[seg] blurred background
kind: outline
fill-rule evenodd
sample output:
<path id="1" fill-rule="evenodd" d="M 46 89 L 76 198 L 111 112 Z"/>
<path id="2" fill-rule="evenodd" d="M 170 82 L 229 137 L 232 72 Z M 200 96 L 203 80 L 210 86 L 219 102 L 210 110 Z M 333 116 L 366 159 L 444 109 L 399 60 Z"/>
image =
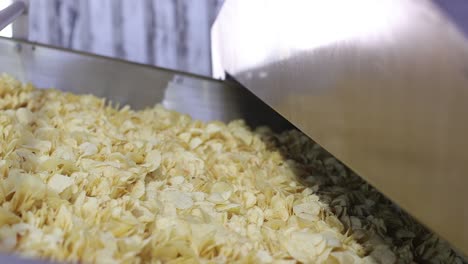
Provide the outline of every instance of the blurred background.
<path id="1" fill-rule="evenodd" d="M 120 58 L 136 62 L 148 64 L 205 75 L 211 75 L 210 36 L 210 28 L 224 0 L 78 0 L 30 0 L 28 39 L 46 44 Z M 10 26 L 2 31 L 0 35 L 10 37 L 12 33 Z M 10 4 L 13 0 L 0 0 L 0 9 Z"/>
<path id="2" fill-rule="evenodd" d="M 222 5 L 225 0 L 28 0 L 30 6 L 27 24 L 28 40 L 60 47 L 93 53 L 148 64 L 209 76 L 211 75 L 210 29 Z M 454 18 L 460 29 L 468 35 L 468 0 L 432 0 Z M 0 36 L 12 37 L 12 28 L 9 26 L 0 32 Z M 15 0 L 0 0 L 0 9 L 4 8 Z"/>

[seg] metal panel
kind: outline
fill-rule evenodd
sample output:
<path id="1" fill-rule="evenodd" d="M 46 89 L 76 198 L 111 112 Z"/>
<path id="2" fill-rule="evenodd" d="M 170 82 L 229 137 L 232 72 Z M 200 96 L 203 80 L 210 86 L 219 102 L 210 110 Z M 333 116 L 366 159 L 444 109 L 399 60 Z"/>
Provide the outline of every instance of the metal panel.
<path id="1" fill-rule="evenodd" d="M 24 42 L 17 42 L 5 39 L 0 39 L 0 71 L 13 75 L 23 81 L 31 82 L 41 88 L 56 88 L 80 94 L 88 93 L 103 97 L 122 104 L 128 104 L 137 109 L 155 105 L 157 103 L 169 104 L 172 109 L 190 113 L 197 119 L 206 120 L 218 119 L 226 121 L 240 116 L 236 106 L 228 102 L 223 106 L 212 105 L 209 99 L 217 97 L 220 93 L 238 96 L 235 92 L 236 89 L 221 82 L 186 74 L 95 56 L 88 56 L 81 53 L 75 53 Z M 173 84 L 181 82 L 190 83 L 191 96 L 187 96 L 187 86 Z M 164 101 L 166 93 L 171 94 L 171 102 Z M 190 107 L 185 104 L 178 103 L 178 98 L 183 98 Z M 208 107 L 212 111 L 197 111 Z"/>
<path id="2" fill-rule="evenodd" d="M 240 118 L 246 119 L 251 126 L 268 125 L 279 130 L 291 127 L 290 123 L 283 118 L 244 88 L 234 82 L 223 82 L 196 75 L 119 60 L 35 44 L 29 42 L 0 38 L 0 73 L 7 73 L 25 82 L 30 82 L 41 88 L 55 88 L 80 94 L 91 94 L 109 99 L 122 105 L 128 104 L 135 109 L 140 109 L 160 103 L 170 109 L 189 114 L 194 118 L 205 121 L 216 120 L 227 122 Z"/>
<path id="3" fill-rule="evenodd" d="M 431 2 L 418 0 L 393 0 L 321 1 L 299 0 L 295 1 L 277 0 L 239 0 L 225 2 L 212 30 L 212 41 L 214 76 L 222 77 L 225 70 L 281 114 L 415 217 L 467 254 L 468 249 L 468 154 L 468 41 Z"/>

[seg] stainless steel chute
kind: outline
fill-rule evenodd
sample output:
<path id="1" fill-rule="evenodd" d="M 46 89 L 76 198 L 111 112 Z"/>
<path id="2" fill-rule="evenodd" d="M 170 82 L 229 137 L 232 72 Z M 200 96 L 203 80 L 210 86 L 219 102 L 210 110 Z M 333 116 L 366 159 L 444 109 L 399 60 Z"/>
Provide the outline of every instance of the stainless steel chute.
<path id="1" fill-rule="evenodd" d="M 228 73 L 299 128 L 424 224 L 441 235 L 466 254 L 468 250 L 468 194 L 466 187 L 468 183 L 468 139 L 468 41 L 458 28 L 432 2 L 415 0 L 301 1 L 269 0 L 252 1 L 240 0 L 225 3 L 212 29 L 212 45 L 214 77 L 222 77 Z M 465 10 L 460 12 L 468 14 L 468 5 L 464 4 Z"/>
<path id="2" fill-rule="evenodd" d="M 251 126 L 264 125 L 269 125 L 277 129 L 283 129 L 292 125 L 244 88 L 235 82 L 225 82 L 191 74 L 114 59 L 56 48 L 24 41 L 0 38 L 0 73 L 7 73 L 24 82 L 30 82 L 41 88 L 55 88 L 79 94 L 91 94 L 105 98 L 121 105 L 129 105 L 135 109 L 140 109 L 153 106 L 159 103 L 170 109 L 189 114 L 194 118 L 205 121 L 212 120 L 218 120 L 226 122 L 241 118 L 246 119 Z"/>

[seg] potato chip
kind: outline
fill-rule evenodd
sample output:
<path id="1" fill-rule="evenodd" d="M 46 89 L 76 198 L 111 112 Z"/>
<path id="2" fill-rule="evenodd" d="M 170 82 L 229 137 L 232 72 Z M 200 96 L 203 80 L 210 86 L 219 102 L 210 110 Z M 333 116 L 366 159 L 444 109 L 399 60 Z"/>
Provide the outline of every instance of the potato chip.
<path id="1" fill-rule="evenodd" d="M 178 209 L 187 209 L 193 206 L 193 201 L 191 197 L 186 193 L 175 191 L 166 191 L 161 194 L 163 198 L 162 199 L 170 203 L 176 207 Z"/>
<path id="2" fill-rule="evenodd" d="M 145 164 L 144 166 L 148 168 L 150 173 L 151 172 L 154 171 L 160 166 L 161 162 L 161 152 L 158 150 L 152 150 L 146 155 L 145 160 Z"/>
<path id="3" fill-rule="evenodd" d="M 31 111 L 29 109 L 25 108 L 19 108 L 16 112 L 16 116 L 19 122 L 20 123 L 26 125 L 30 124 L 33 120 L 33 115 Z"/>
<path id="4" fill-rule="evenodd" d="M 318 203 L 310 202 L 308 203 L 299 204 L 294 206 L 293 205 L 293 210 L 294 214 L 303 219 L 311 221 L 318 220 L 320 211 L 321 209 L 320 205 Z"/>
<path id="5" fill-rule="evenodd" d="M 82 152 L 82 155 L 83 157 L 93 155 L 97 153 L 98 151 L 98 149 L 96 145 L 92 143 L 88 142 L 83 142 L 79 147 L 79 148 Z"/>
<path id="6" fill-rule="evenodd" d="M 54 174 L 49 180 L 47 184 L 49 187 L 58 193 L 60 193 L 67 188 L 74 184 L 74 180 L 67 176 L 59 174 Z"/>

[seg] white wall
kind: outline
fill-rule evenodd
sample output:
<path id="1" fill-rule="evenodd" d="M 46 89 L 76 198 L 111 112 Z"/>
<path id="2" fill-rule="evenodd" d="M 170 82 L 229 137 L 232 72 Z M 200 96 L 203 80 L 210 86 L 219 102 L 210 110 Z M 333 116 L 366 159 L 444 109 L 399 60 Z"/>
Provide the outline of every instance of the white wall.
<path id="1" fill-rule="evenodd" d="M 76 0 L 34 0 L 30 2 L 29 21 L 29 39 L 33 41 L 130 60 L 199 74 L 211 75 L 210 40 L 210 28 L 221 5 L 224 0 Z"/>

